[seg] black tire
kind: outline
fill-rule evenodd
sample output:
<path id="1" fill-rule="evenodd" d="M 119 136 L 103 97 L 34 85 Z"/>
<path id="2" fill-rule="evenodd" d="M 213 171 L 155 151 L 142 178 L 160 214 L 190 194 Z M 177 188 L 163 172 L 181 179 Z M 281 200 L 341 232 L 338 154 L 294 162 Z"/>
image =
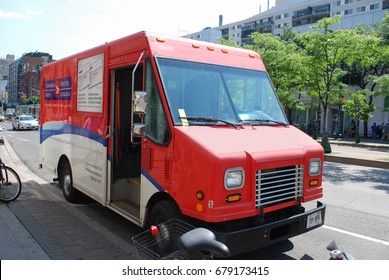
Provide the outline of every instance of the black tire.
<path id="1" fill-rule="evenodd" d="M 148 222 L 149 227 L 150 226 L 155 225 L 155 226 L 174 218 L 178 219 L 182 219 L 183 217 L 181 212 L 178 206 L 174 201 L 170 200 L 163 200 L 158 202 L 152 207 Z"/>
<path id="2" fill-rule="evenodd" d="M 81 201 L 82 197 L 82 193 L 78 190 L 73 187 L 73 180 L 71 168 L 70 164 L 66 159 L 61 165 L 59 172 L 59 183 L 62 189 L 63 194 L 66 200 L 67 201 L 71 203 L 76 203 Z"/>
<path id="3" fill-rule="evenodd" d="M 177 246 L 176 241 L 177 237 L 170 233 L 170 229 L 163 223 L 171 219 L 183 219 L 183 216 L 177 204 L 172 200 L 163 200 L 159 201 L 152 207 L 148 222 L 149 227 L 153 225 L 158 226 L 160 232 L 161 240 L 157 241 L 158 254 L 162 257 L 166 256 L 177 250 Z"/>
<path id="4" fill-rule="evenodd" d="M 15 201 L 19 196 L 21 192 L 22 188 L 22 184 L 19 175 L 11 168 L 7 166 L 1 166 L 1 170 L 3 178 L 3 179 L 0 183 L 0 201 L 7 203 Z"/>

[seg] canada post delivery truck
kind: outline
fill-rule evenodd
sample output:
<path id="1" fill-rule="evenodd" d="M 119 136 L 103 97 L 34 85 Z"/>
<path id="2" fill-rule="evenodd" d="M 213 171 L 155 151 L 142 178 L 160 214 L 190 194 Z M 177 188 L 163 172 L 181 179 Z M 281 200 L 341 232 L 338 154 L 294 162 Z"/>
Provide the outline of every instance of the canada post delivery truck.
<path id="1" fill-rule="evenodd" d="M 260 56 L 252 51 L 181 38 L 169 38 L 146 32 L 141 32 L 57 61 L 44 66 L 41 73 L 41 96 L 40 165 L 54 172 L 67 201 L 76 202 L 86 195 L 142 227 L 162 222 L 172 218 L 188 219 L 194 224 L 207 227 L 235 254 L 257 249 L 315 229 L 324 223 L 325 205 L 319 202 L 306 204 L 322 197 L 323 148 L 316 141 L 288 123 Z"/>

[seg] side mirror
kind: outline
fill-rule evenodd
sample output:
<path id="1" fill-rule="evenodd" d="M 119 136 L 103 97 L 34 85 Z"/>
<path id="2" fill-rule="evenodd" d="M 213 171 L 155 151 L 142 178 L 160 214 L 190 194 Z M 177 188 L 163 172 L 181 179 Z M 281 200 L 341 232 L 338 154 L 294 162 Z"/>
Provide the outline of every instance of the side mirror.
<path id="1" fill-rule="evenodd" d="M 133 127 L 133 132 L 134 136 L 138 137 L 142 137 L 145 136 L 146 131 L 146 127 L 145 124 L 137 123 L 135 123 Z"/>
<path id="2" fill-rule="evenodd" d="M 131 143 L 136 144 L 141 144 L 142 142 L 134 138 L 137 137 L 141 138 L 145 136 L 146 134 L 146 125 L 142 122 L 144 122 L 144 116 L 146 112 L 147 102 L 146 100 L 147 92 L 141 91 L 136 91 L 134 92 L 133 101 L 133 112 L 131 120 L 132 127 L 131 132 Z M 140 123 L 135 123 L 134 120 L 134 115 L 136 115 L 137 114 L 140 118 Z"/>
<path id="3" fill-rule="evenodd" d="M 147 92 L 141 91 L 135 91 L 134 107 L 134 113 L 144 113 L 146 112 L 147 102 L 146 100 Z"/>

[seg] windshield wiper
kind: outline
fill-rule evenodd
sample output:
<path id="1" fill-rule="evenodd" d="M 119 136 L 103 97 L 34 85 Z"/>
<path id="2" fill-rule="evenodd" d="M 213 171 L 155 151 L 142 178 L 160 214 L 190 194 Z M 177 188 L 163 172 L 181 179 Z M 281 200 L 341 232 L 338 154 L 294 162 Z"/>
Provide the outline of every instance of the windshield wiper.
<path id="1" fill-rule="evenodd" d="M 241 126 L 225 120 L 212 117 L 198 117 L 189 116 L 185 117 L 179 117 L 180 119 L 184 119 L 196 121 L 203 122 L 221 122 L 225 124 L 233 126 L 234 128 L 238 128 L 238 126 Z"/>
<path id="2" fill-rule="evenodd" d="M 246 120 L 242 120 L 240 121 L 244 123 L 249 122 L 257 122 L 268 123 L 266 124 L 270 123 L 273 123 L 281 125 L 285 127 L 288 127 L 289 124 L 287 123 L 285 123 L 269 119 L 248 119 Z"/>

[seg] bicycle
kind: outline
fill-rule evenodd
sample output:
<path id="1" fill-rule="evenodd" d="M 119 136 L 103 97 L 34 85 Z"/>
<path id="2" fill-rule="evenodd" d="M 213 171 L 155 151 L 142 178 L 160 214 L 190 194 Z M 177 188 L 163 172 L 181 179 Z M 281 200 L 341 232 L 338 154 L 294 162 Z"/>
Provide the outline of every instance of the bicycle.
<path id="1" fill-rule="evenodd" d="M 217 241 L 213 232 L 205 228 L 200 227 L 196 228 L 189 224 L 179 219 L 172 219 L 155 226 L 151 226 L 150 229 L 143 232 L 137 235 L 132 238 L 134 247 L 138 249 L 139 255 L 147 259 L 162 260 L 186 260 L 201 259 L 210 260 L 216 257 L 225 257 L 229 256 L 230 252 L 227 246 L 221 242 Z"/>
<path id="2" fill-rule="evenodd" d="M 22 184 L 19 176 L 16 171 L 9 167 L 4 164 L 1 158 L 0 159 L 0 201 L 5 203 L 9 203 L 15 201 L 19 196 L 21 192 L 22 188 Z"/>

